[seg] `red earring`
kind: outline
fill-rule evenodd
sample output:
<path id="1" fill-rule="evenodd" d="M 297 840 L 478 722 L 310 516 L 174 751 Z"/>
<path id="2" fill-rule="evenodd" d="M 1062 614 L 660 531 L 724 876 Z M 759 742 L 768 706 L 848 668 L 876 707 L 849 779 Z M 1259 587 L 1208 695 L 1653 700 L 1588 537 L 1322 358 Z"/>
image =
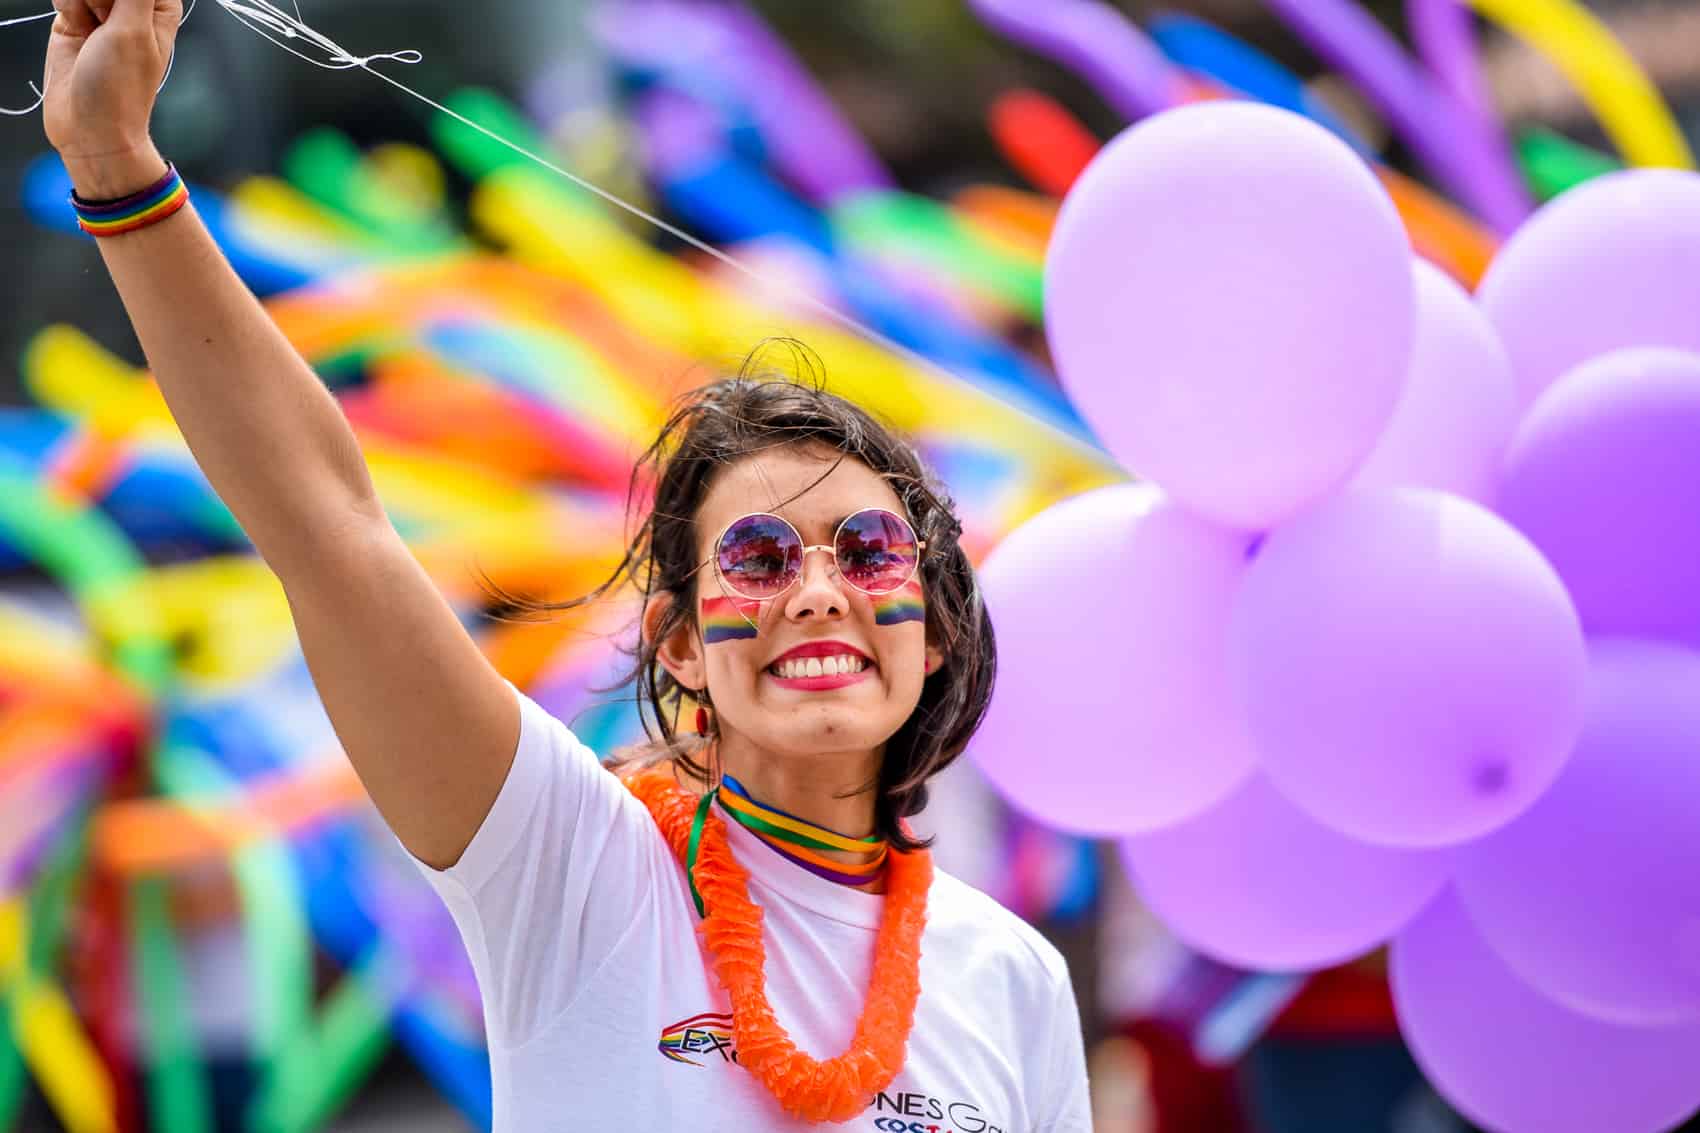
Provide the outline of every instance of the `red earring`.
<path id="1" fill-rule="evenodd" d="M 705 707 L 698 706 L 696 710 L 695 722 L 697 733 L 706 735 L 708 731 L 708 714 Z"/>

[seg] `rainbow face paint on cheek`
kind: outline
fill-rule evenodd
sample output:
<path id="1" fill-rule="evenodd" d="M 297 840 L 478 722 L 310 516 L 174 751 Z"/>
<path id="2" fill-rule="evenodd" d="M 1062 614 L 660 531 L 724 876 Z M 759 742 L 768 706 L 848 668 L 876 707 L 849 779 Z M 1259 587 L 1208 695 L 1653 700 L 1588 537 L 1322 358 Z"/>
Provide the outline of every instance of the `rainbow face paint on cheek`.
<path id="1" fill-rule="evenodd" d="M 916 621 L 925 622 L 925 605 L 922 585 L 919 579 L 912 579 L 890 594 L 877 597 L 873 601 L 876 624 L 884 626 Z"/>
<path id="2" fill-rule="evenodd" d="M 704 642 L 710 645 L 730 641 L 752 639 L 757 637 L 761 606 L 761 602 L 740 598 L 715 597 L 701 599 L 699 613 Z"/>

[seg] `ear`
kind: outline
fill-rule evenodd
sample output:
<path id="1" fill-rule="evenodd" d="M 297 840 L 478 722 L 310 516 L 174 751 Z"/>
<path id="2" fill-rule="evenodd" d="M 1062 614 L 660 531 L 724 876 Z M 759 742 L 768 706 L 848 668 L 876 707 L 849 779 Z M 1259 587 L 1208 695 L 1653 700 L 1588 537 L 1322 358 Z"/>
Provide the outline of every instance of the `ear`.
<path id="1" fill-rule="evenodd" d="M 706 672 L 701 641 L 694 612 L 672 630 L 664 640 L 656 637 L 663 617 L 673 605 L 675 599 L 668 592 L 651 596 L 646 602 L 642 618 L 642 632 L 645 639 L 656 642 L 658 660 L 681 685 L 690 690 L 700 690 L 706 683 Z"/>
<path id="2" fill-rule="evenodd" d="M 929 642 L 924 649 L 924 671 L 927 676 L 933 675 L 942 666 L 944 658 L 942 650 Z"/>

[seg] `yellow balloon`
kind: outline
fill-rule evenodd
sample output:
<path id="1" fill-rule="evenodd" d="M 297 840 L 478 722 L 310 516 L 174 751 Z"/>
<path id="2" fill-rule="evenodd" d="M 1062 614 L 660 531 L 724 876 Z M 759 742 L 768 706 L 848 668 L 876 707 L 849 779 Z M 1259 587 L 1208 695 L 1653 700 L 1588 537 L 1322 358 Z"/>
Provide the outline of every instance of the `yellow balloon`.
<path id="1" fill-rule="evenodd" d="M 271 671 L 293 652 L 296 638 L 287 599 L 278 580 L 264 561 L 254 556 L 234 555 L 214 557 L 152 569 L 137 581 L 142 603 L 156 610 L 180 645 L 178 661 L 179 676 L 211 684 L 241 683 Z"/>
<path id="2" fill-rule="evenodd" d="M 10 1020 L 0 1020 L 0 1025 L 11 1026 L 21 1051 L 47 1101 L 69 1133 L 115 1133 L 117 1128 L 115 1094 L 110 1077 L 63 991 L 27 971 L 25 943 L 28 937 L 28 915 L 22 897 L 0 902 L 0 987 L 9 990 Z"/>
<path id="3" fill-rule="evenodd" d="M 1468 0 L 1473 8 L 1548 57 L 1575 87 L 1628 164 L 1693 169 L 1695 160 L 1683 134 L 1653 83 L 1605 25 L 1575 0 Z"/>
<path id="4" fill-rule="evenodd" d="M 377 184 L 396 193 L 421 214 L 427 214 L 441 208 L 446 196 L 446 175 L 437 157 L 422 147 L 404 143 L 389 143 L 375 147 L 365 155 L 364 162 L 367 175 Z"/>
<path id="5" fill-rule="evenodd" d="M 737 360 L 749 346 L 781 330 L 795 330 L 826 363 L 827 388 L 873 411 L 906 432 L 937 430 L 1015 452 L 1069 484 L 1070 493 L 1123 478 L 1109 458 L 1079 439 L 1002 402 L 964 380 L 914 363 L 811 314 L 782 316 L 769 305 L 650 246 L 535 171 L 516 166 L 483 179 L 472 197 L 471 212 L 476 223 L 522 262 L 573 281 L 594 295 L 621 323 L 642 328 L 646 337 L 687 358 Z"/>
<path id="6" fill-rule="evenodd" d="M 41 1090 L 69 1133 L 115 1133 L 117 1127 L 114 1088 L 108 1073 L 63 991 L 37 979 L 13 988 L 13 1021 L 21 1035 L 20 1046 Z"/>

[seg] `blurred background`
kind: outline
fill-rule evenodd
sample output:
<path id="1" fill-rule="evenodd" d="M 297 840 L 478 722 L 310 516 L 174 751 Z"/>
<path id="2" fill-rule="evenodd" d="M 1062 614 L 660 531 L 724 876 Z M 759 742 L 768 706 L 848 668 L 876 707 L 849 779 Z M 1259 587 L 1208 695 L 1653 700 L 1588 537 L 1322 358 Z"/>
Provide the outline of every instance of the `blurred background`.
<path id="1" fill-rule="evenodd" d="M 726 368 L 763 336 L 794 333 L 818 349 L 834 385 L 908 430 L 956 493 L 974 555 L 1053 501 L 1123 478 L 1057 390 L 1040 328 L 1040 267 L 1056 202 L 1094 149 L 1141 112 L 1139 93 L 948 0 L 873 3 L 299 0 L 300 19 L 354 56 L 417 50 L 423 61 L 376 68 L 740 258 L 773 283 L 765 288 L 355 69 L 326 69 L 287 53 L 213 0 L 203 0 L 186 26 L 155 118 L 158 146 L 179 165 L 233 261 L 345 404 L 401 528 L 503 669 L 604 752 L 640 735 L 626 694 L 601 693 L 630 609 L 618 605 L 537 628 L 497 624 L 477 575 L 540 597 L 582 594 L 615 561 L 625 476 L 669 396 Z M 0 119 L 0 906 L 0 983 L 13 1023 L 0 1027 L 0 1129 L 469 1130 L 489 1124 L 477 996 L 451 923 L 375 819 L 346 771 L 294 650 L 281 597 L 174 437 L 93 243 L 75 232 L 37 114 Z M 1109 845 L 1051 830 L 1003 802 L 966 759 L 948 773 L 927 816 L 941 863 L 1039 925 L 1069 956 L 1087 1028 L 1099 1131 L 1441 1132 L 1469 1129 L 1425 1082 L 1399 1040 L 1380 956 L 1305 975 L 1244 972 L 1189 951 L 1142 907 Z M 1269 6 L 1248 0 L 1108 4 L 1165 57 L 1175 102 L 1246 92 L 1304 110 L 1379 158 L 1437 216 L 1417 249 L 1470 286 L 1508 226 L 1390 127 L 1377 97 Z M 1612 143 L 1549 57 L 1488 23 L 1471 21 L 1481 91 L 1536 201 L 1616 165 Z M 1691 144 L 1700 136 L 1700 2 L 1588 3 L 1659 89 Z M 28 106 L 48 25 L 0 26 L 0 107 Z M 1416 48 L 1404 4 L 1375 1 L 1361 10 L 1406 50 Z M 831 303 L 886 337 L 872 344 L 824 321 L 800 296 Z M 0 0 L 0 21 L 38 14 L 48 1 Z"/>

